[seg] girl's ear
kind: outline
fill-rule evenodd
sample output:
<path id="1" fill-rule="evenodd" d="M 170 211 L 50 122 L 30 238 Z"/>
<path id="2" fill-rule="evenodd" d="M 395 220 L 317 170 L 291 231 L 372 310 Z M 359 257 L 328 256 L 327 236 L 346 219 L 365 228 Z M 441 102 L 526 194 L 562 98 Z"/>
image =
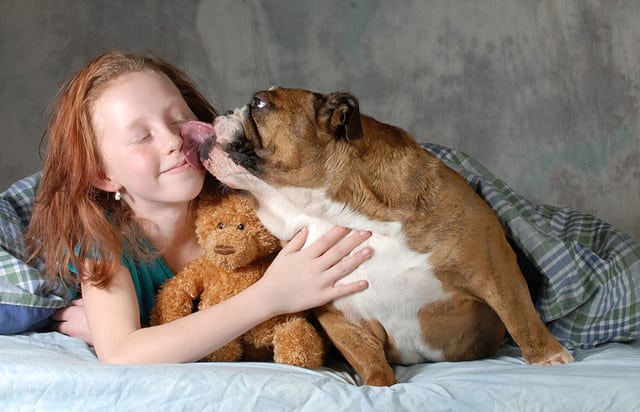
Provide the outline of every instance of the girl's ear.
<path id="1" fill-rule="evenodd" d="M 119 186 L 110 178 L 101 172 L 92 182 L 94 186 L 104 191 L 109 192 L 115 192 L 119 190 Z"/>

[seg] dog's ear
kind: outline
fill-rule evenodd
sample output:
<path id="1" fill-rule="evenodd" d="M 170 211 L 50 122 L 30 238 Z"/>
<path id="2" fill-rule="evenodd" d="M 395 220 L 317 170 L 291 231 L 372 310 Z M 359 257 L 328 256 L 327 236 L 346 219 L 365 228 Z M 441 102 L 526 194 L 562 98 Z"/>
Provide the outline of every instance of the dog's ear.
<path id="1" fill-rule="evenodd" d="M 320 109 L 329 117 L 327 119 L 330 130 L 334 131 L 336 137 L 340 138 L 344 138 L 348 140 L 355 140 L 362 137 L 362 129 L 360 116 L 358 99 L 349 93 L 337 92 L 326 95 L 324 106 Z"/>

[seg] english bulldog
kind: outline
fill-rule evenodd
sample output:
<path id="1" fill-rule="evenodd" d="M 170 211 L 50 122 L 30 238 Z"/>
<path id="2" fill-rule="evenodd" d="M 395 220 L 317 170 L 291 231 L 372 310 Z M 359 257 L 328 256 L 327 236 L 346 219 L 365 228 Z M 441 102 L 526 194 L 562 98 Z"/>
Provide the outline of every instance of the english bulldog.
<path id="1" fill-rule="evenodd" d="M 335 225 L 373 232 L 367 241 L 374 251 L 372 258 L 342 280 L 346 282 L 364 278 L 370 283 L 366 290 L 337 300 L 315 310 L 316 317 L 331 341 L 367 385 L 391 385 L 397 382 L 391 364 L 473 360 L 494 355 L 508 332 L 519 346 L 526 361 L 531 364 L 554 365 L 573 362 L 572 356 L 551 334 L 536 312 L 525 281 L 499 221 L 491 209 L 463 178 L 423 148 L 404 130 L 359 113 L 359 100 L 347 93 L 322 94 L 304 90 L 275 87 L 255 94 L 248 105 L 215 119 L 213 125 L 193 121 L 183 126 L 184 153 L 192 164 L 202 165 L 228 187 L 248 191 L 257 200 L 256 213 L 271 232 L 282 240 L 289 240 L 303 227 L 309 227 L 308 244 Z"/>

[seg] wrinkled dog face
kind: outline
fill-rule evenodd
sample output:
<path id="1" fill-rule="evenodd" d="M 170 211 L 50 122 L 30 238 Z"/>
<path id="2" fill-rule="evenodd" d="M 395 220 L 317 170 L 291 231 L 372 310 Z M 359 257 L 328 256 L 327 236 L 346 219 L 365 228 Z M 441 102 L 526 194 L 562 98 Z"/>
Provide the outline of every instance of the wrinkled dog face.
<path id="1" fill-rule="evenodd" d="M 272 184 L 313 187 L 326 179 L 329 172 L 336 169 L 328 164 L 336 159 L 326 154 L 347 149 L 352 142 L 363 137 L 357 99 L 348 93 L 321 94 L 303 90 L 274 87 L 254 94 L 249 104 L 223 116 L 218 116 L 212 125 L 200 122 L 189 122 L 182 129 L 184 144 L 183 152 L 191 164 L 199 168 L 203 166 L 229 186 L 242 188 L 242 181 L 237 180 L 248 173 Z"/>
<path id="2" fill-rule="evenodd" d="M 215 134 L 220 145 L 234 161 L 261 179 L 282 185 L 309 186 L 317 183 L 325 172 L 326 154 L 327 147 L 361 137 L 357 100 L 353 96 L 342 93 L 334 93 L 326 95 L 300 90 L 273 88 L 255 94 L 249 104 L 229 115 L 217 118 L 214 124 Z"/>

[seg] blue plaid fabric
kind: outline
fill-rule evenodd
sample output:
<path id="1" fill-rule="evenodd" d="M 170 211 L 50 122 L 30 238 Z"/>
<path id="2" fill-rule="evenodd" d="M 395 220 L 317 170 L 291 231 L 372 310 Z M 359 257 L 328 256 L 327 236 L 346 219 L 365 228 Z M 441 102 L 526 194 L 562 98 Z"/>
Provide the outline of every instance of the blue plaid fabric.
<path id="1" fill-rule="evenodd" d="M 535 205 L 516 193 L 504 182 L 471 157 L 461 152 L 433 144 L 427 144 L 423 146 L 465 178 L 470 185 L 481 195 L 497 214 L 508 236 L 543 276 L 544 282 L 541 294 L 535 303 L 542 318 L 556 337 L 568 348 L 589 348 L 605 342 L 634 340 L 640 338 L 640 244 L 602 220 L 579 211 L 545 205 Z"/>
<path id="2" fill-rule="evenodd" d="M 46 325 L 53 311 L 68 304 L 72 292 L 60 281 L 49 282 L 42 272 L 44 262 L 36 261 L 31 264 L 24 263 L 28 256 L 23 235 L 29 221 L 35 197 L 35 193 L 41 174 L 37 173 L 15 183 L 0 195 L 0 334 L 17 333 L 38 328 Z"/>

